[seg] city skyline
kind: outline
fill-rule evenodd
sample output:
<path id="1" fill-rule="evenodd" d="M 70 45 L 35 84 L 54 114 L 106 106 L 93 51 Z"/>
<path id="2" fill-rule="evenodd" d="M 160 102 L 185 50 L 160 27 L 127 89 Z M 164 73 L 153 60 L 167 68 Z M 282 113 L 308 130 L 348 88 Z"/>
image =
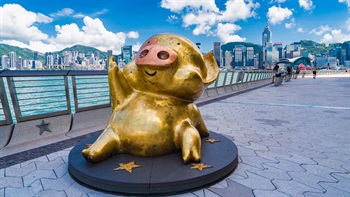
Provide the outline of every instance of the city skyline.
<path id="1" fill-rule="evenodd" d="M 261 33 L 268 22 L 273 34 L 272 42 L 281 42 L 285 45 L 304 39 L 322 43 L 344 42 L 350 39 L 350 2 L 345 0 L 322 1 L 302 0 L 296 1 L 286 0 L 250 1 L 238 0 L 198 0 L 176 1 L 172 0 L 152 1 L 127 1 L 121 0 L 109 1 L 103 0 L 96 2 L 91 0 L 75 2 L 64 2 L 55 0 L 44 2 L 34 0 L 30 2 L 19 0 L 14 0 L 0 5 L 2 29 L 0 39 L 0 43 L 8 44 L 41 52 L 57 51 L 77 44 L 96 48 L 102 51 L 113 50 L 113 54 L 119 54 L 122 46 L 131 45 L 136 51 L 146 39 L 158 33 L 173 33 L 182 35 L 188 38 L 194 43 L 201 43 L 201 51 L 207 53 L 214 49 L 213 42 L 219 42 L 223 44 L 236 41 L 251 42 L 257 44 L 262 44 Z"/>

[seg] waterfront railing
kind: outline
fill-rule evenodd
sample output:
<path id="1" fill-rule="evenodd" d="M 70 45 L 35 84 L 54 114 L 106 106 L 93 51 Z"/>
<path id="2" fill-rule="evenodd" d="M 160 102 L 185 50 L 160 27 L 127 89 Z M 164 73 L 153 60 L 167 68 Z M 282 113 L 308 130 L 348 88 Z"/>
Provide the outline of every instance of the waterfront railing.
<path id="1" fill-rule="evenodd" d="M 108 77 L 107 71 L 17 71 L 5 70 L 0 72 L 0 126 L 13 124 L 33 120 L 81 112 L 91 110 L 103 108 L 112 106 L 109 94 Z M 271 78 L 273 74 L 271 71 L 261 70 L 240 71 L 234 70 L 232 71 L 220 71 L 218 79 L 206 89 L 204 96 L 209 96 L 209 91 L 215 91 L 218 95 L 220 88 L 232 87 L 234 85 L 245 85 L 267 79 Z"/>

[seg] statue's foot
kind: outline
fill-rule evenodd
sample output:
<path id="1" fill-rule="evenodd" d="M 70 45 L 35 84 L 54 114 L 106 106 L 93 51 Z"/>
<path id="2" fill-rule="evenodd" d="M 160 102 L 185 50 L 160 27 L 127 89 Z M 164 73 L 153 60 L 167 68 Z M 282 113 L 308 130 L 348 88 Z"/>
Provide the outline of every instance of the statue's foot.
<path id="1" fill-rule="evenodd" d="M 85 159 L 90 162 L 96 163 L 109 158 L 117 154 L 119 149 L 118 147 L 119 141 L 117 136 L 109 126 L 105 130 L 95 142 L 88 148 L 83 150 L 82 154 Z"/>
<path id="2" fill-rule="evenodd" d="M 177 127 L 176 134 L 177 132 L 176 142 L 177 146 L 180 146 L 182 153 L 183 163 L 187 163 L 191 161 L 195 162 L 199 162 L 201 157 L 201 138 L 198 131 L 195 127 L 191 125 L 191 123 L 186 120 L 185 120 Z"/>

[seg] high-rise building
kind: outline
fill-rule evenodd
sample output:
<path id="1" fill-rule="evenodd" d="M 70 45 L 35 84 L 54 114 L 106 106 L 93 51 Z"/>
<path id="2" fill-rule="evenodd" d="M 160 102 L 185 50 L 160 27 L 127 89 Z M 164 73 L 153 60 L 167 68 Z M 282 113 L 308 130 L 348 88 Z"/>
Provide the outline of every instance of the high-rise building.
<path id="1" fill-rule="evenodd" d="M 3 69 L 7 69 L 8 67 L 8 56 L 6 55 L 2 55 L 1 60 L 1 68 Z"/>
<path id="2" fill-rule="evenodd" d="M 121 48 L 122 56 L 123 59 L 126 65 L 127 64 L 132 60 L 132 46 L 130 45 L 125 45 L 127 46 L 124 46 Z"/>
<path id="3" fill-rule="evenodd" d="M 247 47 L 246 50 L 246 66 L 248 66 L 253 67 L 254 65 L 254 48 L 252 47 Z"/>
<path id="4" fill-rule="evenodd" d="M 303 50 L 301 46 L 301 43 L 299 42 L 295 42 L 293 43 L 285 46 L 284 51 L 285 55 L 283 56 L 286 58 L 292 58 L 302 56 L 303 52 Z"/>
<path id="5" fill-rule="evenodd" d="M 258 68 L 261 69 L 265 69 L 265 64 L 264 59 L 263 55 L 264 57 L 263 52 L 263 50 L 261 50 L 260 52 L 259 50 L 258 57 Z"/>
<path id="6" fill-rule="evenodd" d="M 12 51 L 9 53 L 9 68 L 13 68 L 12 69 L 16 68 L 16 53 Z"/>
<path id="7" fill-rule="evenodd" d="M 264 48 L 267 44 L 268 46 L 268 43 L 272 44 L 272 33 L 268 24 L 269 23 L 267 23 L 265 28 L 262 34 L 262 45 Z"/>
<path id="8" fill-rule="evenodd" d="M 109 64 L 109 59 L 113 54 L 112 50 L 107 50 L 107 62 L 106 69 L 104 70 L 108 70 Z M 115 59 L 116 62 L 118 59 Z"/>
<path id="9" fill-rule="evenodd" d="M 272 33 L 270 28 L 267 22 L 265 29 L 264 27 L 264 31 L 262 33 L 262 64 L 260 62 L 260 67 L 263 63 L 264 67 L 269 67 L 268 63 L 266 59 L 267 55 L 266 53 L 269 49 L 266 48 L 272 47 Z"/>
<path id="10" fill-rule="evenodd" d="M 49 69 L 53 68 L 54 62 L 54 57 L 51 52 L 47 54 L 46 59 L 46 65 L 48 69 Z"/>
<path id="11" fill-rule="evenodd" d="M 336 57 L 336 59 L 338 59 L 340 64 L 343 64 L 342 59 L 342 47 L 336 47 L 336 48 L 329 50 L 329 55 L 332 57 Z"/>
<path id="12" fill-rule="evenodd" d="M 244 45 L 235 45 L 234 52 L 234 68 L 244 68 L 246 65 L 246 61 L 244 60 L 246 60 L 245 56 L 246 48 Z"/>
<path id="13" fill-rule="evenodd" d="M 34 52 L 33 56 L 33 60 L 38 60 L 38 52 Z"/>
<path id="14" fill-rule="evenodd" d="M 213 53 L 214 51 L 214 56 L 218 66 L 220 67 L 221 65 L 221 43 L 219 42 L 214 42 L 214 48 Z"/>
<path id="15" fill-rule="evenodd" d="M 350 60 L 350 40 L 347 44 L 346 51 L 346 60 Z"/>
<path id="16" fill-rule="evenodd" d="M 278 52 L 278 59 L 279 59 L 283 58 L 283 49 L 282 42 L 275 42 L 273 46 L 274 48 L 275 46 L 275 48 Z"/>
<path id="17" fill-rule="evenodd" d="M 232 55 L 230 51 L 226 50 L 225 53 L 225 68 L 227 69 L 231 69 L 232 67 L 231 63 L 232 61 Z"/>

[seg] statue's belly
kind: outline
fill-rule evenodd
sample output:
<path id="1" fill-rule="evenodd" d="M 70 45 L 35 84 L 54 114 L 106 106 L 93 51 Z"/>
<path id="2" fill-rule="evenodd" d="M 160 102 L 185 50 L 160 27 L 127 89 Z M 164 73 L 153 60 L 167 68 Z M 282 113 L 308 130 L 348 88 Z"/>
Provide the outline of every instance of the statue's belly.
<path id="1" fill-rule="evenodd" d="M 163 113 L 159 113 L 159 110 L 134 106 L 135 107 L 129 107 L 115 112 L 112 117 L 110 124 L 119 137 L 120 139 L 122 152 L 126 152 L 131 154 L 143 156 L 155 156 L 167 154 L 176 151 L 176 148 L 174 142 L 174 118 Z"/>

